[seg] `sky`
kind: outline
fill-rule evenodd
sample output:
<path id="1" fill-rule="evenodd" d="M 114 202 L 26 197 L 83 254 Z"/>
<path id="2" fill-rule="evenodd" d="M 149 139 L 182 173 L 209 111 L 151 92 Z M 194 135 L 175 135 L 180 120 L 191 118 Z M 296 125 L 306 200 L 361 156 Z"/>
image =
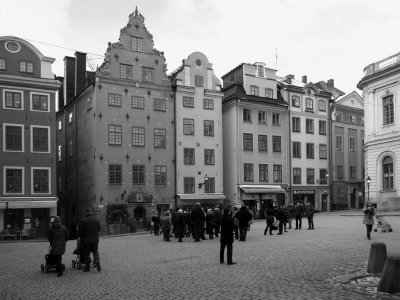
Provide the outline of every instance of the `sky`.
<path id="1" fill-rule="evenodd" d="M 220 78 L 241 63 L 265 62 L 269 68 L 277 69 L 278 76 L 292 74 L 301 81 L 301 75 L 306 75 L 309 82 L 327 81 L 334 78 L 335 86 L 347 94 L 357 90 L 357 84 L 363 76 L 363 70 L 367 65 L 400 52 L 400 40 L 397 33 L 400 28 L 400 0 L 245 0 L 116 0 L 112 1 L 98 0 L 0 0 L 0 35 L 11 35 L 26 39 L 40 50 L 42 54 L 57 59 L 53 64 L 53 73 L 63 77 L 63 60 L 65 56 L 74 56 L 75 51 L 87 52 L 94 67 L 102 63 L 108 42 L 118 42 L 121 27 L 125 27 L 136 6 L 145 19 L 145 25 L 153 37 L 156 49 L 165 53 L 169 74 L 179 67 L 192 52 L 199 51 L 205 54 L 213 65 L 216 76 Z"/>

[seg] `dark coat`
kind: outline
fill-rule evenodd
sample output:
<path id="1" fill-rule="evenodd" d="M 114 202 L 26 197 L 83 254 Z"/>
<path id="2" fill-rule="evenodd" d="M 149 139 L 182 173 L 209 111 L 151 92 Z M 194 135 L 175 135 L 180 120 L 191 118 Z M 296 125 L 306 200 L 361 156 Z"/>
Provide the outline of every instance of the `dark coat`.
<path id="1" fill-rule="evenodd" d="M 221 219 L 221 242 L 232 243 L 233 243 L 234 239 L 234 235 L 233 234 L 234 230 L 236 227 L 234 223 L 233 217 L 230 215 L 223 215 Z"/>
<path id="2" fill-rule="evenodd" d="M 285 209 L 281 207 L 280 207 L 276 209 L 276 216 L 277 220 L 281 221 L 282 222 L 287 222 L 288 220 L 289 213 L 288 210 Z"/>
<path id="3" fill-rule="evenodd" d="M 362 223 L 368 225 L 373 225 L 374 223 L 375 208 L 372 206 L 366 206 L 368 205 L 364 206 L 363 211 L 364 214 L 363 221 Z"/>
<path id="4" fill-rule="evenodd" d="M 293 205 L 289 205 L 288 204 L 287 209 L 289 213 L 289 218 L 293 218 L 294 216 L 295 207 Z"/>
<path id="5" fill-rule="evenodd" d="M 294 216 L 297 217 L 302 217 L 304 212 L 304 205 L 300 204 L 301 205 L 296 205 L 295 207 Z"/>
<path id="6" fill-rule="evenodd" d="M 273 222 L 274 220 L 275 213 L 275 209 L 272 207 L 268 208 L 267 208 L 265 212 L 266 218 L 267 223 L 269 221 Z"/>
<path id="7" fill-rule="evenodd" d="M 201 207 L 196 206 L 196 207 L 193 208 L 191 212 L 191 223 L 195 226 L 200 226 L 204 224 L 205 218 L 205 214 Z"/>
<path id="8" fill-rule="evenodd" d="M 177 213 L 175 219 L 174 227 L 174 231 L 176 235 L 177 238 L 182 238 L 184 237 L 185 229 L 185 217 L 183 213 Z"/>
<path id="9" fill-rule="evenodd" d="M 98 219 L 91 214 L 88 214 L 81 220 L 78 226 L 78 234 L 80 238 L 81 244 L 95 244 L 99 242 L 100 223 Z"/>
<path id="10" fill-rule="evenodd" d="M 66 227 L 60 223 L 52 223 L 50 231 L 48 237 L 51 247 L 50 254 L 55 255 L 63 255 L 65 252 L 66 244 L 68 237 L 68 233 Z"/>
<path id="11" fill-rule="evenodd" d="M 252 219 L 252 215 L 251 214 L 245 206 L 242 206 L 239 211 L 235 214 L 236 219 L 237 218 L 239 222 L 239 226 L 244 227 L 246 227 L 247 226 L 249 221 Z"/>
<path id="12" fill-rule="evenodd" d="M 314 215 L 314 209 L 313 205 L 310 204 L 308 205 L 309 204 L 305 205 L 305 210 L 304 208 L 305 215 L 306 217 L 310 217 Z"/>
<path id="13" fill-rule="evenodd" d="M 209 234 L 213 232 L 212 231 L 215 227 L 215 217 L 213 213 L 210 213 L 212 214 L 207 213 L 206 218 L 206 225 L 207 231 Z"/>

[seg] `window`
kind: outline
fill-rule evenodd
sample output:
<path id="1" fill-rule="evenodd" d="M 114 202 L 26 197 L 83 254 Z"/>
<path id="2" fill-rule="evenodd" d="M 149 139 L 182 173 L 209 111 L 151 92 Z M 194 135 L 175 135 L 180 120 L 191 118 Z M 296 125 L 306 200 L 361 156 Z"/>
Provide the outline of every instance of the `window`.
<path id="1" fill-rule="evenodd" d="M 194 98 L 192 97 L 183 96 L 183 107 L 195 108 L 194 107 Z"/>
<path id="2" fill-rule="evenodd" d="M 132 127 L 132 146 L 135 147 L 144 147 L 145 145 L 145 128 L 143 127 Z"/>
<path id="3" fill-rule="evenodd" d="M 215 150 L 213 149 L 204 149 L 204 164 L 207 165 L 215 165 Z"/>
<path id="4" fill-rule="evenodd" d="M 73 113 L 71 113 L 73 112 L 69 113 L 68 117 L 69 123 L 70 125 L 73 121 Z"/>
<path id="5" fill-rule="evenodd" d="M 318 110 L 321 111 L 326 111 L 326 102 L 323 100 L 319 100 L 318 103 Z"/>
<path id="6" fill-rule="evenodd" d="M 165 166 L 155 165 L 157 166 L 154 166 L 155 184 L 158 185 L 166 185 L 167 183 L 167 167 Z"/>
<path id="7" fill-rule="evenodd" d="M 268 98 L 273 98 L 273 90 L 271 89 L 265 89 L 265 97 Z"/>
<path id="8" fill-rule="evenodd" d="M 314 174 L 314 169 L 310 169 L 308 167 L 306 171 L 307 177 L 307 184 L 313 184 L 315 183 Z"/>
<path id="9" fill-rule="evenodd" d="M 122 95 L 120 94 L 108 94 L 108 105 L 110 106 L 114 106 L 121 107 L 122 105 Z"/>
<path id="10" fill-rule="evenodd" d="M 273 148 L 273 152 L 281 152 L 281 136 L 272 136 Z"/>
<path id="11" fill-rule="evenodd" d="M 307 143 L 306 146 L 306 158 L 310 159 L 314 159 L 314 144 L 312 143 Z"/>
<path id="12" fill-rule="evenodd" d="M 337 123 L 338 122 L 342 122 L 342 114 L 341 113 L 336 113 L 335 115 Z"/>
<path id="13" fill-rule="evenodd" d="M 184 193 L 187 194 L 194 194 L 195 192 L 195 178 L 193 177 L 184 177 Z"/>
<path id="14" fill-rule="evenodd" d="M 184 118 L 183 121 L 183 131 L 184 135 L 194 135 L 194 119 L 188 119 Z"/>
<path id="15" fill-rule="evenodd" d="M 4 190 L 5 188 L 5 194 L 23 194 L 24 192 L 24 169 L 21 167 L 4 167 L 4 171 L 5 185 Z"/>
<path id="16" fill-rule="evenodd" d="M 327 183 L 328 176 L 327 176 L 328 174 L 327 169 L 320 169 L 320 174 L 319 178 L 320 178 L 319 180 L 320 184 L 327 184 L 328 182 Z"/>
<path id="17" fill-rule="evenodd" d="M 109 125 L 108 128 L 108 141 L 109 145 L 122 145 L 122 126 L 120 125 Z"/>
<path id="18" fill-rule="evenodd" d="M 49 174 L 50 172 L 50 168 L 32 168 L 32 184 L 33 182 L 32 188 L 32 192 L 35 193 L 49 194 L 50 192 L 50 178 Z"/>
<path id="19" fill-rule="evenodd" d="M 214 136 L 214 121 L 208 120 L 204 120 L 204 136 Z"/>
<path id="20" fill-rule="evenodd" d="M 33 64 L 32 62 L 22 61 L 20 63 L 20 72 L 23 73 L 33 73 Z"/>
<path id="21" fill-rule="evenodd" d="M 120 64 L 120 78 L 122 79 L 126 79 L 130 80 L 133 79 L 133 66 L 131 65 L 124 64 Z"/>
<path id="22" fill-rule="evenodd" d="M 58 129 L 59 131 L 62 130 L 62 122 L 60 121 L 58 121 Z"/>
<path id="23" fill-rule="evenodd" d="M 203 99 L 203 108 L 205 109 L 214 110 L 214 100 L 212 99 Z"/>
<path id="24" fill-rule="evenodd" d="M 144 109 L 144 97 L 138 96 L 132 96 L 131 99 L 131 107 L 137 109 Z"/>
<path id="25" fill-rule="evenodd" d="M 203 87 L 204 83 L 204 81 L 203 76 L 197 75 L 195 75 L 195 86 L 198 87 Z"/>
<path id="26" fill-rule="evenodd" d="M 350 124 L 354 124 L 352 125 L 356 124 L 356 116 L 355 115 L 351 115 L 350 114 L 349 119 Z"/>
<path id="27" fill-rule="evenodd" d="M 349 152 L 355 152 L 356 150 L 356 137 L 349 137 Z"/>
<path id="28" fill-rule="evenodd" d="M 265 124 L 266 126 L 267 122 L 267 112 L 265 111 L 258 111 L 258 123 L 261 124 Z"/>
<path id="29" fill-rule="evenodd" d="M 300 97 L 298 96 L 292 96 L 292 106 L 295 107 L 300 107 Z"/>
<path id="30" fill-rule="evenodd" d="M 343 178 L 343 167 L 342 165 L 338 165 L 337 168 L 337 177 L 341 179 Z"/>
<path id="31" fill-rule="evenodd" d="M 260 65 L 258 67 L 257 65 L 258 75 L 260 77 L 264 77 L 264 67 Z"/>
<path id="32" fill-rule="evenodd" d="M 122 165 L 120 164 L 109 164 L 109 184 L 118 184 L 118 185 L 122 184 Z"/>
<path id="33" fill-rule="evenodd" d="M 251 87 L 250 85 L 250 94 L 252 95 L 259 96 L 259 87 L 257 86 L 252 85 Z"/>
<path id="34" fill-rule="evenodd" d="M 267 135 L 263 135 L 259 134 L 258 137 L 258 151 L 268 151 Z"/>
<path id="35" fill-rule="evenodd" d="M 48 127 L 36 126 L 31 126 L 31 151 L 34 152 L 42 152 L 49 153 L 50 151 L 50 128 Z"/>
<path id="36" fill-rule="evenodd" d="M 187 165 L 195 165 L 195 149 L 193 148 L 184 148 L 184 164 Z"/>
<path id="37" fill-rule="evenodd" d="M 31 110 L 40 111 L 44 111 L 48 112 L 49 110 L 49 96 L 45 94 L 31 94 L 31 102 L 32 100 L 31 106 Z"/>
<path id="38" fill-rule="evenodd" d="M 313 111 L 313 99 L 309 98 L 306 98 L 306 110 Z"/>
<path id="39" fill-rule="evenodd" d="M 390 95 L 383 98 L 383 124 L 385 125 L 394 123 L 394 110 L 393 95 Z"/>
<path id="40" fill-rule="evenodd" d="M 322 159 L 327 159 L 327 145 L 325 144 L 319 144 L 319 158 Z"/>
<path id="41" fill-rule="evenodd" d="M 153 102 L 153 107 L 154 111 L 166 111 L 166 100 L 164 99 L 154 99 Z"/>
<path id="42" fill-rule="evenodd" d="M 68 153 L 69 157 L 72 157 L 73 155 L 73 144 L 72 140 L 70 140 L 68 146 Z"/>
<path id="43" fill-rule="evenodd" d="M 301 130 L 301 119 L 298 117 L 293 117 L 292 120 L 292 132 L 300 132 Z"/>
<path id="44" fill-rule="evenodd" d="M 282 182 L 282 165 L 273 165 L 273 178 L 274 182 Z"/>
<path id="45" fill-rule="evenodd" d="M 268 181 L 268 165 L 266 164 L 259 164 L 259 181 L 266 182 Z"/>
<path id="46" fill-rule="evenodd" d="M 293 168 L 293 184 L 301 184 L 301 168 Z"/>
<path id="47" fill-rule="evenodd" d="M 252 110 L 250 109 L 243 108 L 243 121 L 246 122 L 252 122 Z"/>
<path id="48" fill-rule="evenodd" d="M 145 166 L 143 165 L 132 165 L 132 184 L 135 185 L 145 185 Z"/>
<path id="49" fill-rule="evenodd" d="M 355 179 L 356 175 L 356 167 L 354 166 L 350 166 L 350 170 L 349 168 L 350 173 L 350 177 L 351 179 Z"/>
<path id="50" fill-rule="evenodd" d="M 339 151 L 343 151 L 343 136 L 338 136 L 340 135 L 336 136 L 336 150 Z"/>
<path id="51" fill-rule="evenodd" d="M 204 193 L 215 193 L 215 178 L 213 177 L 208 177 L 208 179 L 204 186 L 205 187 L 204 191 L 206 192 Z"/>
<path id="52" fill-rule="evenodd" d="M 18 124 L 13 125 L 4 123 L 3 126 L 3 151 L 16 151 L 20 152 L 24 151 L 23 148 L 24 146 L 23 125 L 16 125 Z"/>
<path id="53" fill-rule="evenodd" d="M 249 133 L 243 133 L 243 149 L 246 150 L 253 150 L 253 134 Z"/>
<path id="54" fill-rule="evenodd" d="M 58 145 L 58 161 L 61 162 L 62 160 L 62 146 L 60 145 Z"/>
<path id="55" fill-rule="evenodd" d="M 312 119 L 306 119 L 306 132 L 309 133 L 314 134 L 314 120 Z"/>
<path id="56" fill-rule="evenodd" d="M 299 142 L 294 142 L 292 143 L 293 149 L 293 158 L 301 158 L 301 143 Z"/>
<path id="57" fill-rule="evenodd" d="M 280 114 L 276 113 L 273 113 L 272 116 L 272 125 L 276 126 L 280 126 Z"/>
<path id="58" fill-rule="evenodd" d="M 326 121 L 320 120 L 319 121 L 319 135 L 326 135 Z"/>
<path id="59" fill-rule="evenodd" d="M 155 70 L 154 68 L 142 67 L 142 81 L 145 82 L 154 82 L 155 80 Z"/>
<path id="60" fill-rule="evenodd" d="M 390 157 L 388 156 L 384 158 L 382 162 L 383 176 L 383 190 L 393 190 L 394 186 L 393 169 L 394 171 L 393 164 L 393 159 Z"/>
<path id="61" fill-rule="evenodd" d="M 254 180 L 253 169 L 253 164 L 249 163 L 244 163 L 244 181 L 252 181 Z"/>
<path id="62" fill-rule="evenodd" d="M 132 37 L 132 45 L 131 43 L 132 49 L 133 51 L 142 52 L 143 52 L 143 39 L 141 38 L 136 37 Z"/>
<path id="63" fill-rule="evenodd" d="M 6 70 L 6 63 L 5 59 L 0 59 L 0 69 L 1 71 Z"/>
<path id="64" fill-rule="evenodd" d="M 166 148 L 166 129 L 154 129 L 154 147 L 157 148 Z"/>
<path id="65" fill-rule="evenodd" d="M 22 103 L 23 105 L 22 98 L 22 92 L 4 91 L 4 94 L 3 107 L 7 109 L 22 109 Z"/>

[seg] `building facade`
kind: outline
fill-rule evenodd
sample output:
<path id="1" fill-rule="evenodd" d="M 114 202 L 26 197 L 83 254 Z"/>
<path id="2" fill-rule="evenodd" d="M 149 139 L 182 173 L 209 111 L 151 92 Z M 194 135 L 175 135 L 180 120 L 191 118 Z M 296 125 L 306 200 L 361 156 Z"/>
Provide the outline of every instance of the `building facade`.
<path id="1" fill-rule="evenodd" d="M 376 62 L 372 63 L 364 68 L 364 76 L 356 86 L 363 91 L 365 120 L 365 139 L 364 143 L 365 155 L 365 178 L 370 178 L 370 184 L 366 183 L 366 189 L 365 193 L 370 200 L 377 203 L 379 210 L 386 211 L 400 210 L 400 179 L 398 175 L 400 156 L 400 123 L 398 119 L 399 111 L 400 87 L 400 53 L 398 53 Z"/>
<path id="2" fill-rule="evenodd" d="M 0 42 L 0 156 L 0 230 L 6 227 L 17 230 L 28 229 L 34 229 L 37 236 L 46 236 L 51 217 L 57 215 L 56 168 L 55 117 L 56 95 L 61 83 L 56 80 L 51 68 L 55 59 L 45 56 L 35 47 L 23 39 L 10 36 L 1 36 Z"/>
<path id="3" fill-rule="evenodd" d="M 225 197 L 223 193 L 223 152 L 222 129 L 222 102 L 221 81 L 215 76 L 211 64 L 203 53 L 193 52 L 188 58 L 183 60 L 183 65 L 170 75 L 174 92 L 175 106 L 175 124 L 176 154 L 176 207 L 191 208 L 195 202 L 199 202 L 205 207 L 214 207 L 223 204 Z"/>

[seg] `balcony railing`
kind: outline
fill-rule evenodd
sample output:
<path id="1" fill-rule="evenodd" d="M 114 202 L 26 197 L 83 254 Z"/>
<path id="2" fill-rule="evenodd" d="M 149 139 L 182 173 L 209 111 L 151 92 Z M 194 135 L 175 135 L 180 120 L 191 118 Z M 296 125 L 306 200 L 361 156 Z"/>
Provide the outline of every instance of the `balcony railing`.
<path id="1" fill-rule="evenodd" d="M 400 64 L 400 53 L 397 53 L 377 62 L 371 64 L 364 68 L 364 76 L 367 76 L 375 73 L 384 69 L 392 66 L 396 64 Z"/>

